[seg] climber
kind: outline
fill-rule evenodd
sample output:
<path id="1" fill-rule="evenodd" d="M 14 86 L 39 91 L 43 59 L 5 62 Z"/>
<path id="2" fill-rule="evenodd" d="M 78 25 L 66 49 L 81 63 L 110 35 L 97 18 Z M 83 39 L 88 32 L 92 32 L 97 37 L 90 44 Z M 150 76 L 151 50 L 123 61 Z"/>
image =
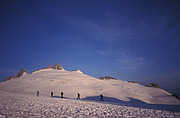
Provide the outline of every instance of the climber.
<path id="1" fill-rule="evenodd" d="M 39 91 L 37 91 L 37 97 L 39 97 Z"/>
<path id="2" fill-rule="evenodd" d="M 61 92 L 61 98 L 63 98 L 63 92 Z"/>
<path id="3" fill-rule="evenodd" d="M 100 97 L 100 101 L 104 101 L 103 96 L 101 93 Z"/>
<path id="4" fill-rule="evenodd" d="M 53 97 L 53 92 L 51 92 L 51 97 Z"/>
<path id="5" fill-rule="evenodd" d="M 80 95 L 81 94 L 77 93 L 78 96 L 77 99 L 80 99 Z"/>

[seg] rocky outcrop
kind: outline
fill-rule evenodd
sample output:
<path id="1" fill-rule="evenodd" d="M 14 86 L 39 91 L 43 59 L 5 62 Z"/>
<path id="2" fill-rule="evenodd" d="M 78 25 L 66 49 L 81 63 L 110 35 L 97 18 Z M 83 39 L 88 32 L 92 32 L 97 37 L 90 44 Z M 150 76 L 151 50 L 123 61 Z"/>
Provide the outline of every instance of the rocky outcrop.
<path id="1" fill-rule="evenodd" d="M 14 77 L 17 78 L 18 78 L 25 74 L 27 74 L 27 73 L 24 68 L 22 68 L 19 73 Z"/>
<path id="2" fill-rule="evenodd" d="M 45 69 L 53 69 L 54 68 L 51 64 Z"/>
<path id="3" fill-rule="evenodd" d="M 18 78 L 24 75 L 24 74 L 28 74 L 27 73 L 24 68 L 22 68 L 19 73 L 15 76 L 11 76 L 7 77 L 4 81 L 10 80 L 10 79 L 14 78 Z M 61 65 L 57 63 L 55 66 L 52 66 L 51 64 L 46 68 L 44 69 L 51 69 L 60 70 L 64 70 L 64 69 Z M 43 69 L 39 69 L 36 71 L 45 70 Z M 32 72 L 30 74 L 34 73 L 34 71 L 30 71 Z"/>
<path id="4" fill-rule="evenodd" d="M 72 70 L 78 72 L 83 74 L 84 73 L 80 70 L 79 69 L 75 70 Z"/>
<path id="5" fill-rule="evenodd" d="M 8 77 L 4 80 L 2 81 L 5 81 L 10 80 L 14 78 L 14 76 L 10 76 Z"/>
<path id="6" fill-rule="evenodd" d="M 30 71 L 32 72 L 30 74 L 34 73 L 34 71 Z"/>
<path id="7" fill-rule="evenodd" d="M 105 80 L 103 79 L 108 80 L 114 79 L 112 80 L 117 80 L 117 79 L 109 76 L 105 76 L 105 77 L 100 76 L 100 78 L 98 79 Z"/>
<path id="8" fill-rule="evenodd" d="M 138 82 L 132 81 L 128 81 L 128 83 L 136 83 Z"/>
<path id="9" fill-rule="evenodd" d="M 54 67 L 54 69 L 59 70 L 63 70 L 63 67 L 59 64 L 57 63 Z"/>
<path id="10" fill-rule="evenodd" d="M 15 76 L 10 76 L 8 77 L 4 80 L 2 81 L 5 81 L 10 80 L 14 78 L 18 78 L 25 74 L 27 74 L 27 73 L 24 68 L 22 68 L 19 73 Z"/>
<path id="11" fill-rule="evenodd" d="M 102 76 L 100 76 L 99 79 L 102 79 Z"/>
<path id="12" fill-rule="evenodd" d="M 150 84 L 144 86 L 149 87 L 160 88 L 160 86 L 154 83 L 150 83 Z"/>

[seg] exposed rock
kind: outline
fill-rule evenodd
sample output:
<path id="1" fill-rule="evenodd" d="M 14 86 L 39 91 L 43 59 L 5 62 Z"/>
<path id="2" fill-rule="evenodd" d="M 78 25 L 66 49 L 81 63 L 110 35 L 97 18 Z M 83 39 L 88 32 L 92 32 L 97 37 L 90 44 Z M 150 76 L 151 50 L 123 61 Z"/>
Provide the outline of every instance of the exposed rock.
<path id="1" fill-rule="evenodd" d="M 27 74 L 27 73 L 24 68 L 22 69 L 21 69 L 19 73 L 14 77 L 17 78 L 18 78 L 25 74 Z"/>
<path id="2" fill-rule="evenodd" d="M 31 71 L 31 73 L 29 74 L 31 74 L 35 71 Z"/>
<path id="3" fill-rule="evenodd" d="M 27 73 L 24 68 L 22 68 L 19 73 L 15 76 L 10 76 L 8 77 L 4 80 L 1 82 L 5 81 L 10 80 L 14 78 L 18 78 L 25 74 L 27 74 Z"/>
<path id="4" fill-rule="evenodd" d="M 109 76 L 101 77 L 100 75 L 100 79 L 101 79 L 104 80 L 102 79 L 108 80 L 112 80 L 110 79 L 117 80 L 117 79 Z"/>
<path id="5" fill-rule="evenodd" d="M 149 87 L 160 88 L 160 86 L 154 83 L 150 83 L 150 84 L 144 86 Z"/>
<path id="6" fill-rule="evenodd" d="M 14 78 L 14 76 L 10 76 L 8 77 L 4 80 L 2 81 L 5 81 L 10 80 Z"/>
<path id="7" fill-rule="evenodd" d="M 57 63 L 54 67 L 54 69 L 61 70 L 63 70 L 63 67 L 59 64 Z"/>
<path id="8" fill-rule="evenodd" d="M 78 72 L 83 74 L 84 73 L 80 70 L 79 69 L 75 70 L 72 70 Z"/>
<path id="9" fill-rule="evenodd" d="M 54 68 L 51 64 L 45 69 L 53 69 Z"/>
<path id="10" fill-rule="evenodd" d="M 138 82 L 132 81 L 127 81 L 130 83 L 136 83 Z"/>

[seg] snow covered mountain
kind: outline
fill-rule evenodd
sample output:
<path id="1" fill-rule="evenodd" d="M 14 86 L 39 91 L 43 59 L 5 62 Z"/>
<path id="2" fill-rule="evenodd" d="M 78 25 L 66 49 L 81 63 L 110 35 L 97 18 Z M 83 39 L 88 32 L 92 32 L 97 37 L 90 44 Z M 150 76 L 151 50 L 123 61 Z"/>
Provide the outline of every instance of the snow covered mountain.
<path id="1" fill-rule="evenodd" d="M 27 74 L 23 68 L 17 75 L 19 77 L 12 76 L 4 82 L 0 82 L 0 117 L 60 117 L 64 118 L 71 117 L 97 117 L 119 117 L 123 118 L 130 117 L 147 117 L 151 118 L 166 117 L 180 117 L 180 101 L 178 100 L 169 93 L 159 88 L 147 87 L 134 82 L 130 82 L 112 79 L 98 79 L 84 74 L 79 70 L 67 71 L 58 64 L 57 63 L 55 67 L 51 65 L 44 69 L 40 69 L 34 72 L 32 70 L 31 74 Z M 100 102 L 100 94 L 104 95 L 104 102 Z M 80 93 L 81 100 L 76 100 L 77 96 L 77 93 Z M 64 99 L 60 98 L 62 91 L 64 94 Z M 53 92 L 55 96 L 50 97 L 51 92 Z M 37 91 L 39 91 L 39 97 L 37 97 Z"/>
<path id="2" fill-rule="evenodd" d="M 5 82 L 0 83 L 0 91 L 2 91 L 10 93 L 16 93 L 24 95 L 29 95 L 36 96 L 36 91 L 40 91 L 40 96 L 46 97 L 50 97 L 50 93 L 53 92 L 55 97 L 56 96 L 60 96 L 60 92 L 64 92 L 64 96 L 68 98 L 77 98 L 77 93 L 80 93 L 82 99 L 95 100 L 99 100 L 98 96 L 102 93 L 105 97 L 117 99 L 113 102 L 116 102 L 117 100 L 124 101 L 131 101 L 132 99 L 139 100 L 146 103 L 153 104 L 163 104 L 176 105 L 180 105 L 180 101 L 178 100 L 169 93 L 162 89 L 156 88 L 146 87 L 137 83 L 131 83 L 126 81 L 116 80 L 110 79 L 112 80 L 103 80 L 92 77 L 82 73 L 80 70 L 71 71 L 67 71 L 62 68 L 63 67 L 58 64 L 56 64 L 54 68 L 51 64 L 48 68 L 44 69 L 41 69 L 32 73 L 33 74 L 24 74 L 17 78 L 12 79 Z M 108 102 L 109 98 L 104 100 Z"/>

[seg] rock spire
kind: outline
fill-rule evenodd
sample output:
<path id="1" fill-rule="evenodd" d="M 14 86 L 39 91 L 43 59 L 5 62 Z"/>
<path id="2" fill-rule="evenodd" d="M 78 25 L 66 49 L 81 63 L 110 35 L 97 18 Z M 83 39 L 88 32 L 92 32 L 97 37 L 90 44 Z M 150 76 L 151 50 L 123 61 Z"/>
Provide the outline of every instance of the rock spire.
<path id="1" fill-rule="evenodd" d="M 27 74 L 27 73 L 24 68 L 22 68 L 19 73 L 14 77 L 17 78 L 18 78 L 25 74 Z"/>
<path id="2" fill-rule="evenodd" d="M 53 69 L 54 68 L 51 64 L 45 69 Z"/>
<path id="3" fill-rule="evenodd" d="M 63 67 L 59 64 L 57 63 L 54 67 L 54 69 L 59 70 L 63 70 Z"/>

